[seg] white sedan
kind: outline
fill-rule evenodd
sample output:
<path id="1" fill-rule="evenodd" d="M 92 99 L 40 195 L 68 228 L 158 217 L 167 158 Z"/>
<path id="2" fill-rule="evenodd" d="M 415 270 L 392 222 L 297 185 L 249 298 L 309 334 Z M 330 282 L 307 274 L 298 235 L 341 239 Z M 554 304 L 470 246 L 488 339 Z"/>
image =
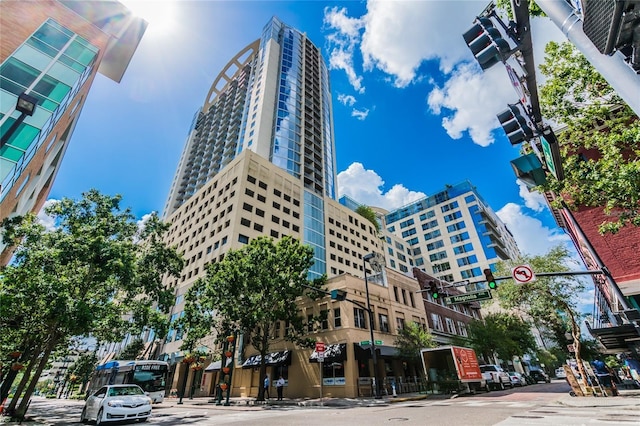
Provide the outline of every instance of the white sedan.
<path id="1" fill-rule="evenodd" d="M 95 421 L 96 425 L 100 425 L 106 422 L 132 420 L 147 421 L 151 414 L 151 400 L 138 385 L 126 384 L 124 385 L 110 385 L 102 387 L 87 399 L 81 415 L 81 422 L 86 423 L 90 421 Z"/>

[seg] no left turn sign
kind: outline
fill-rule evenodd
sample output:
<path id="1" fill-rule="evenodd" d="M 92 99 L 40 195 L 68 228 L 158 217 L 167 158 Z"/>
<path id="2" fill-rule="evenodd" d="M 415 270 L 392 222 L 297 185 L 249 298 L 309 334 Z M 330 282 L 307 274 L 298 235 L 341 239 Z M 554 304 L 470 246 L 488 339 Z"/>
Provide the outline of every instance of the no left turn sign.
<path id="1" fill-rule="evenodd" d="M 535 281 L 535 275 L 532 269 L 529 265 L 519 265 L 512 269 L 512 276 L 515 281 L 519 283 L 523 284 Z"/>

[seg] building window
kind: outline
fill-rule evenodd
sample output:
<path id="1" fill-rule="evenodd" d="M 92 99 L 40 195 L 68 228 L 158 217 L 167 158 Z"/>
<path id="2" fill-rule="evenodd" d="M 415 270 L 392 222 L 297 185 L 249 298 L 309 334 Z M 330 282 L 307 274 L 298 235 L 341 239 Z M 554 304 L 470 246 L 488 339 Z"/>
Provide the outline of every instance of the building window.
<path id="1" fill-rule="evenodd" d="M 326 306 L 325 304 L 325 308 L 320 310 L 321 324 L 321 328 L 322 330 L 326 330 L 329 328 L 328 321 L 328 309 L 327 311 Z"/>
<path id="2" fill-rule="evenodd" d="M 453 320 L 449 318 L 445 318 L 445 321 L 447 328 L 448 333 L 453 334 L 457 334 L 456 332 L 456 328 Z"/>
<path id="3" fill-rule="evenodd" d="M 243 244 L 248 244 L 249 242 L 249 237 L 241 234 L 239 234 L 238 239 L 239 242 Z"/>
<path id="4" fill-rule="evenodd" d="M 390 331 L 389 328 L 388 316 L 384 314 L 379 314 L 378 317 L 379 317 L 380 331 L 384 332 L 388 332 Z"/>
<path id="5" fill-rule="evenodd" d="M 403 330 L 405 327 L 405 319 L 400 317 L 398 317 L 396 318 L 397 326 L 398 331 Z"/>
<path id="6" fill-rule="evenodd" d="M 394 292 L 395 301 L 398 302 L 399 302 L 399 298 L 398 289 L 395 285 L 393 288 Z"/>
<path id="7" fill-rule="evenodd" d="M 362 308 L 354 307 L 354 325 L 356 328 L 360 328 L 365 329 L 367 328 L 365 320 L 365 312 Z"/>
<path id="8" fill-rule="evenodd" d="M 440 315 L 432 313 L 431 316 L 433 326 L 434 330 L 443 332 L 444 330 L 443 324 Z"/>
<path id="9" fill-rule="evenodd" d="M 464 322 L 459 321 L 457 322 L 458 328 L 458 334 L 460 334 L 462 336 L 467 337 L 468 335 L 466 325 Z"/>
<path id="10" fill-rule="evenodd" d="M 337 328 L 341 327 L 341 315 L 340 308 L 334 308 L 333 312 L 334 314 L 334 327 Z"/>
<path id="11" fill-rule="evenodd" d="M 412 292 L 409 292 L 410 299 L 411 305 L 414 309 L 416 307 L 415 304 L 414 296 Z"/>

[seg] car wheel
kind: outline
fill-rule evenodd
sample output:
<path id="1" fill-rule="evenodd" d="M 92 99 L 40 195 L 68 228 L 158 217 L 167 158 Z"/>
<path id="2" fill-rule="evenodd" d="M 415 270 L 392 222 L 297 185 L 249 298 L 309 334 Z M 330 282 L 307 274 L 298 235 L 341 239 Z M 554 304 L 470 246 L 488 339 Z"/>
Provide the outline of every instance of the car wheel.
<path id="1" fill-rule="evenodd" d="M 101 408 L 98 413 L 96 419 L 96 423 L 95 421 L 96 426 L 102 425 L 104 422 L 102 421 L 103 413 L 103 409 Z"/>
<path id="2" fill-rule="evenodd" d="M 82 424 L 86 424 L 88 423 L 88 419 L 86 417 L 86 407 L 84 407 L 81 414 L 80 419 L 80 420 Z"/>
<path id="3" fill-rule="evenodd" d="M 501 380 L 499 383 L 499 388 L 500 390 L 504 390 L 505 388 L 505 386 L 503 382 Z"/>

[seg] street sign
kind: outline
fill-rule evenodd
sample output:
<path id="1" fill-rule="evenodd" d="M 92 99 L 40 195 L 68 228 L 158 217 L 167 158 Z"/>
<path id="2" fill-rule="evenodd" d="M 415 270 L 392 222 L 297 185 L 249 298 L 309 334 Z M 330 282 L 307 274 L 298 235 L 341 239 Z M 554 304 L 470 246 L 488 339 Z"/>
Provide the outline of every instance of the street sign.
<path id="1" fill-rule="evenodd" d="M 315 346 L 315 350 L 317 354 L 317 361 L 320 363 L 324 362 L 325 343 L 323 342 L 316 342 Z"/>
<path id="2" fill-rule="evenodd" d="M 371 343 L 371 341 L 369 340 L 365 341 L 361 341 L 360 344 L 362 346 L 366 345 L 370 345 Z"/>
<path id="3" fill-rule="evenodd" d="M 529 265 L 519 265 L 512 269 L 512 278 L 517 282 L 521 284 L 529 283 L 530 282 L 535 281 L 535 275 L 532 269 Z"/>
<path id="4" fill-rule="evenodd" d="M 449 305 L 456 304 L 466 303 L 474 301 L 486 300 L 492 298 L 491 291 L 489 290 L 483 290 L 478 292 L 466 293 L 445 297 L 444 300 L 445 304 Z"/>
<path id="5" fill-rule="evenodd" d="M 383 343 L 383 341 L 379 340 L 375 340 L 375 345 L 382 345 Z"/>

